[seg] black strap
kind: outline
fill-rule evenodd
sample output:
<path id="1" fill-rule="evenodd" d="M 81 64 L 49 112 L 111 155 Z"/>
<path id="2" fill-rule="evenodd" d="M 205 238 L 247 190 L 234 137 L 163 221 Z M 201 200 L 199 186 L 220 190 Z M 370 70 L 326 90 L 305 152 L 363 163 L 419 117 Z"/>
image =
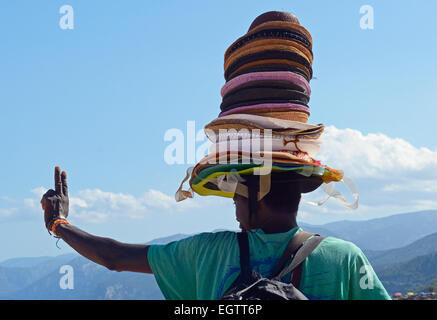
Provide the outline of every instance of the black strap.
<path id="1" fill-rule="evenodd" d="M 302 274 L 302 269 L 303 263 L 302 263 L 298 265 L 293 272 L 291 278 L 291 282 L 295 288 L 299 289 L 300 287 L 301 278 Z"/>
<path id="2" fill-rule="evenodd" d="M 320 242 L 325 238 L 317 235 L 313 237 L 308 239 L 300 248 L 295 255 L 292 261 L 289 265 L 289 266 L 282 270 L 274 279 L 279 280 L 287 274 L 294 271 L 311 253 L 320 243 Z"/>
<path id="3" fill-rule="evenodd" d="M 249 245 L 248 236 L 247 232 L 238 232 L 237 235 L 240 253 L 240 264 L 241 272 L 242 276 L 246 276 L 250 275 L 251 271 L 250 264 L 250 256 Z"/>
<path id="4" fill-rule="evenodd" d="M 259 180 L 259 176 L 250 176 L 247 178 L 248 194 L 249 216 L 249 224 L 252 225 L 252 218 L 256 219 L 255 220 L 255 225 L 258 221 L 258 200 Z"/>
<path id="5" fill-rule="evenodd" d="M 292 272 L 291 281 L 296 288 L 299 288 L 303 262 L 320 243 L 325 238 L 317 234 L 312 234 L 302 231 L 293 236 L 293 237 L 288 244 L 279 262 L 276 267 L 276 269 L 282 268 L 282 265 L 291 257 L 292 261 L 287 268 L 283 269 L 277 276 L 274 275 L 278 272 L 273 272 L 270 278 L 278 281 L 288 273 Z M 247 232 L 238 232 L 237 236 L 240 254 L 240 259 L 241 277 L 249 277 L 251 273 L 250 260 L 250 253 L 248 236 Z M 284 263 L 280 262 L 285 259 Z M 287 254 L 291 253 L 291 255 Z"/>

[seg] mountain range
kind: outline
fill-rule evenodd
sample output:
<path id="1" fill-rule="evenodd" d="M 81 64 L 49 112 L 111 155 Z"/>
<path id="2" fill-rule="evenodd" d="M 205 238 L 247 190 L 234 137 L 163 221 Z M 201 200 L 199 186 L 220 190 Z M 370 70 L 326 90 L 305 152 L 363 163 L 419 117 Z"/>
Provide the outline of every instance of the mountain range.
<path id="1" fill-rule="evenodd" d="M 358 247 L 368 250 L 385 250 L 403 247 L 427 235 L 437 232 L 437 210 L 422 211 L 410 213 L 398 214 L 386 217 L 362 221 L 338 221 L 315 227 L 322 229 L 320 235 L 334 236 L 355 243 Z M 307 229 L 311 232 L 313 226 L 309 225 L 301 224 L 302 228 Z M 324 230 L 330 232 L 325 235 Z"/>
<path id="2" fill-rule="evenodd" d="M 304 230 L 326 236 L 332 236 L 353 242 L 363 250 L 390 295 L 399 291 L 404 292 L 414 290 L 426 291 L 431 284 L 437 284 L 437 211 L 423 211 L 411 213 L 394 215 L 389 217 L 364 221 L 341 221 L 318 226 L 306 224 L 299 224 Z M 76 254 L 67 254 L 54 257 L 16 258 L 0 262 L 0 299 L 164 299 L 157 285 L 153 275 L 124 272 L 119 273 L 108 270 Z M 74 290 L 62 290 L 59 284 L 61 278 L 60 269 L 62 265 L 70 265 L 74 271 Z M 177 234 L 148 242 L 148 244 L 163 244 L 190 236 L 185 234 Z"/>

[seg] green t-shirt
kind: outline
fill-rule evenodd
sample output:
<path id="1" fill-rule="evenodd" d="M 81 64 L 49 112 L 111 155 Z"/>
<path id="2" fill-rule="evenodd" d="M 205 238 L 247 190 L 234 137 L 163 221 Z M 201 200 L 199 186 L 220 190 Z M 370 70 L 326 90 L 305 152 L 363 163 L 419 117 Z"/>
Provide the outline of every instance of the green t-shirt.
<path id="1" fill-rule="evenodd" d="M 213 233 L 203 233 L 164 245 L 151 245 L 148 252 L 148 259 L 157 282 L 166 299 L 205 300 L 219 299 L 231 285 L 240 273 L 238 240 L 235 232 L 226 231 Z M 353 243 L 327 236 L 303 263 L 300 291 L 310 299 L 337 300 L 378 300 L 390 298 L 362 251 Z M 271 234 L 266 234 L 260 229 L 249 231 L 250 260 L 252 269 L 266 277 L 270 275 L 292 236 L 301 229 L 297 227 L 287 232 Z"/>

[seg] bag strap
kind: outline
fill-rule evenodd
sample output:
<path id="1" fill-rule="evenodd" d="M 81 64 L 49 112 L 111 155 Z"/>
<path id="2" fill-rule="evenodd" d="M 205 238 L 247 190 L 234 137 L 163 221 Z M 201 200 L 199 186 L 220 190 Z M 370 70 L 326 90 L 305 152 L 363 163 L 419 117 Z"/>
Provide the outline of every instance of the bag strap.
<path id="1" fill-rule="evenodd" d="M 313 234 L 303 231 L 299 231 L 301 232 L 296 233 L 290 240 L 281 257 L 270 277 L 270 278 L 274 278 L 284 267 L 287 261 L 294 256 L 294 255 L 303 243 L 306 240 L 312 236 L 313 236 Z"/>
<path id="2" fill-rule="evenodd" d="M 249 215 L 249 224 L 253 223 L 252 222 L 252 218 L 256 219 L 254 220 L 256 224 L 258 220 L 258 190 L 260 185 L 259 184 L 259 178 L 256 176 L 249 176 L 247 179 L 248 189 L 248 193 Z"/>
<path id="3" fill-rule="evenodd" d="M 249 245 L 248 236 L 247 232 L 238 232 L 237 235 L 240 253 L 240 261 L 241 275 L 244 276 L 249 276 L 251 272 L 250 263 L 250 256 Z"/>
<path id="4" fill-rule="evenodd" d="M 292 237 L 284 251 L 279 261 L 276 266 L 275 270 L 272 274 L 271 278 L 272 277 L 279 273 L 283 268 L 285 264 L 297 251 L 302 245 L 304 241 L 314 235 L 303 230 Z M 241 271 L 246 273 L 250 273 L 250 252 L 247 232 L 238 232 L 237 235 L 240 253 L 240 263 Z"/>
<path id="5" fill-rule="evenodd" d="M 297 289 L 299 287 L 303 262 L 324 238 L 317 234 L 313 234 L 303 231 L 301 231 L 294 235 L 287 245 L 275 269 L 270 278 L 280 281 L 281 278 L 290 272 L 292 272 L 291 282 Z M 249 277 L 251 273 L 250 260 L 250 254 L 248 236 L 247 232 L 238 232 L 237 236 L 240 254 L 240 259 L 241 277 Z M 280 273 L 283 266 L 291 257 L 292 261 L 289 266 Z M 278 272 L 279 274 L 275 276 Z"/>
<path id="6" fill-rule="evenodd" d="M 279 280 L 287 274 L 294 271 L 296 268 L 300 266 L 303 262 L 313 251 L 320 243 L 320 242 L 325 238 L 318 235 L 313 236 L 315 237 L 310 238 L 306 241 L 303 244 L 298 250 L 294 256 L 290 264 L 284 269 L 273 279 L 278 280 Z"/>
<path id="7" fill-rule="evenodd" d="M 300 288 L 300 283 L 301 281 L 303 262 L 296 267 L 291 276 L 291 282 L 294 287 L 298 289 Z"/>

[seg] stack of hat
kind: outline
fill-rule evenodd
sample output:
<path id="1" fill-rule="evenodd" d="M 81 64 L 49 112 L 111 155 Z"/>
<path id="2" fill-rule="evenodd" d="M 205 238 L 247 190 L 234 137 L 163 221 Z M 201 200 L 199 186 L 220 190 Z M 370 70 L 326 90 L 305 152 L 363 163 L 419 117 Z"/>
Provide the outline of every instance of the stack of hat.
<path id="1" fill-rule="evenodd" d="M 221 91 L 222 99 L 219 117 L 205 126 L 206 135 L 213 143 L 209 154 L 196 165 L 183 181 L 176 195 L 178 201 L 192 196 L 192 192 L 182 190 L 182 184 L 191 176 L 189 181 L 191 189 L 201 195 L 215 195 L 233 198 L 235 192 L 247 196 L 247 189 L 239 188 L 245 176 L 261 175 L 259 200 L 269 191 L 270 181 L 277 180 L 294 181 L 299 184 L 302 193 L 313 191 L 323 183 L 342 180 L 344 172 L 329 168 L 313 158 L 320 149 L 321 144 L 319 139 L 324 129 L 323 124 L 313 125 L 307 123 L 310 113 L 308 104 L 310 100 L 313 56 L 311 35 L 299 22 L 294 15 L 282 12 L 267 12 L 256 18 L 245 35 L 236 40 L 225 52 L 224 73 L 226 82 Z"/>
<path id="2" fill-rule="evenodd" d="M 313 59 L 311 35 L 305 28 L 299 25 L 296 17 L 290 14 L 278 12 L 268 12 L 255 19 L 247 33 L 235 41 L 228 49 L 225 54 L 224 70 L 226 82 L 221 92 L 223 99 L 220 116 L 245 113 L 296 121 L 307 122 L 309 114 L 308 104 L 311 92 L 309 84 L 312 77 L 312 65 Z M 270 19 L 265 21 L 265 16 Z"/>

